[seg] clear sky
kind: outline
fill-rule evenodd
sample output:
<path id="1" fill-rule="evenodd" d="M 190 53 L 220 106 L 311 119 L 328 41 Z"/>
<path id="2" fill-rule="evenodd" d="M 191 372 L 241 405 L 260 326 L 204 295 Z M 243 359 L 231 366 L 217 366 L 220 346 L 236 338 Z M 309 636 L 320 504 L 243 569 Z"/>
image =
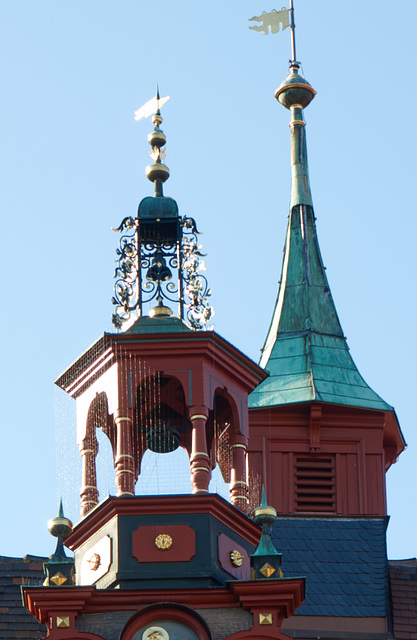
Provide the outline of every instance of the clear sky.
<path id="1" fill-rule="evenodd" d="M 276 7 L 259 0 L 231 0 L 220 2 L 120 0 L 0 0 L 1 97 L 0 102 L 0 168 L 2 309 L 2 354 L 1 381 L 2 423 L 0 555 L 51 554 L 54 547 L 45 522 L 57 512 L 54 430 L 54 378 L 105 330 L 110 330 L 112 279 L 118 236 L 109 229 L 135 212 L 140 199 L 153 191 L 143 172 L 148 163 L 150 120 L 135 122 L 132 112 L 154 95 L 156 82 L 171 99 L 165 106 L 163 128 L 167 136 L 167 163 L 172 173 L 164 191 L 177 200 L 181 213 L 195 217 L 201 230 L 215 312 L 215 330 L 257 361 L 270 321 L 280 273 L 290 187 L 288 112 L 274 101 L 274 90 L 287 75 L 290 52 L 290 31 L 267 37 L 248 29 L 250 17 Z M 356 364 L 369 385 L 395 408 L 409 447 L 388 473 L 389 557 L 411 557 L 417 554 L 416 468 L 417 464 L 416 395 L 415 174 L 415 82 L 417 1 L 368 0 L 361 3 L 296 1 L 297 53 L 304 74 L 318 94 L 306 112 L 310 173 L 320 243 L 335 303 Z M 60 467 L 78 491 L 80 479 L 62 457 Z M 65 412 L 57 403 L 58 422 L 65 423 Z"/>

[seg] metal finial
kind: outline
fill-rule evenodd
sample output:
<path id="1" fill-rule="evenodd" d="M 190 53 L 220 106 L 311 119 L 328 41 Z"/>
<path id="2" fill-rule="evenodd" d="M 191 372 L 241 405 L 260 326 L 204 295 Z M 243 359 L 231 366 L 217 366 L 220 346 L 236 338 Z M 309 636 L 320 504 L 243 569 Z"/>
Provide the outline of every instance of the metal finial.
<path id="1" fill-rule="evenodd" d="M 296 55 L 295 32 L 294 9 L 293 0 L 290 0 L 290 15 L 291 21 L 290 25 L 291 33 L 291 44 L 292 58 L 290 61 L 290 66 L 297 66 L 298 69 L 300 64 L 297 60 Z"/>
<path id="2" fill-rule="evenodd" d="M 159 115 L 160 115 L 160 99 L 159 86 L 157 83 L 156 96 L 156 103 L 157 107 L 156 114 Z"/>
<path id="3" fill-rule="evenodd" d="M 61 537 L 64 539 L 69 536 L 72 531 L 73 527 L 72 523 L 69 519 L 65 517 L 63 509 L 62 498 L 59 505 L 58 516 L 49 520 L 47 525 L 48 529 L 52 536 L 57 537 Z"/>
<path id="4" fill-rule="evenodd" d="M 75 581 L 74 576 L 74 562 L 73 558 L 68 558 L 65 553 L 63 542 L 72 532 L 73 526 L 70 520 L 64 516 L 62 501 L 61 498 L 59 507 L 58 516 L 48 521 L 48 531 L 55 537 L 57 537 L 57 545 L 54 553 L 44 565 L 44 570 L 46 577 L 43 584 L 46 586 L 54 586 L 58 587 L 64 585 L 73 585 Z"/>
<path id="5" fill-rule="evenodd" d="M 154 182 L 155 188 L 155 197 L 163 197 L 163 190 L 162 185 L 169 177 L 170 173 L 168 167 L 162 162 L 166 155 L 164 147 L 166 143 L 166 137 L 164 132 L 159 128 L 163 121 L 160 111 L 160 107 L 167 98 L 161 100 L 159 92 L 159 85 L 157 84 L 156 96 L 154 100 L 156 109 L 152 118 L 152 121 L 155 126 L 153 132 L 148 135 L 148 141 L 152 148 L 150 155 L 155 163 L 146 167 L 146 175 L 150 181 Z"/>

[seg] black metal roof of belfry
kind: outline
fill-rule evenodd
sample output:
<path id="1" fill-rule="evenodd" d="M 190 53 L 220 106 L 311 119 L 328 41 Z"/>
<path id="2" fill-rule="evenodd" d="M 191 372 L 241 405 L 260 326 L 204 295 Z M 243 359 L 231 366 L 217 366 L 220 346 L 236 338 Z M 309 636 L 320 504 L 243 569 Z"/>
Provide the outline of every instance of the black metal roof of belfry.
<path id="1" fill-rule="evenodd" d="M 351 617 L 383 617 L 387 616 L 388 586 L 386 546 L 386 519 L 382 517 L 369 518 L 293 517 L 279 517 L 273 526 L 273 541 L 278 551 L 282 553 L 282 569 L 285 577 L 306 576 L 306 599 L 295 615 Z"/>

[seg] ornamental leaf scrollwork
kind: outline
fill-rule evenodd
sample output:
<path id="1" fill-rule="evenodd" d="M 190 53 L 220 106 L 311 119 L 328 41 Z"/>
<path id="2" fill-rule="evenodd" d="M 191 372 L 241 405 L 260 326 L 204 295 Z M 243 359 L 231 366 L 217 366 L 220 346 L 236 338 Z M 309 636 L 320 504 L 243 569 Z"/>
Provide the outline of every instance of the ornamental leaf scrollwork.
<path id="1" fill-rule="evenodd" d="M 189 217 L 183 217 L 182 259 L 182 271 L 185 299 L 186 313 L 186 317 L 192 328 L 199 330 L 204 329 L 213 316 L 214 311 L 208 300 L 212 293 L 208 285 L 207 278 L 201 272 L 206 270 L 204 262 L 201 258 L 206 255 L 201 252 L 202 247 L 198 242 L 197 235 L 200 235 L 194 219 Z"/>
<path id="2" fill-rule="evenodd" d="M 118 228 L 112 230 L 124 232 L 119 241 L 119 246 L 116 250 L 117 260 L 117 266 L 115 270 L 114 277 L 116 280 L 114 286 L 114 295 L 111 301 L 116 308 L 112 316 L 113 325 L 119 330 L 123 327 L 123 325 L 130 317 L 132 312 L 138 309 L 139 303 L 138 286 L 139 264 L 138 246 L 137 244 L 136 233 L 139 221 L 131 217 L 126 217 L 122 221 Z"/>

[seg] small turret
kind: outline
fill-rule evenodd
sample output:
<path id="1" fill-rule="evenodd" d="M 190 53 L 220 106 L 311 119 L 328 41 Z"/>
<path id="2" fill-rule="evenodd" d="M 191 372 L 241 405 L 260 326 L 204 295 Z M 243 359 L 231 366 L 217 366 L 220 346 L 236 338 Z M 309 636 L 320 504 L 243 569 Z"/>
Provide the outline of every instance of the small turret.
<path id="1" fill-rule="evenodd" d="M 264 487 L 262 487 L 262 495 L 261 504 L 252 511 L 252 517 L 255 523 L 262 527 L 262 534 L 257 548 L 251 556 L 252 579 L 274 579 L 284 577 L 280 567 L 282 559 L 282 554 L 277 551 L 271 539 L 271 528 L 277 517 L 277 512 L 273 507 L 267 504 Z"/>
<path id="2" fill-rule="evenodd" d="M 66 586 L 75 584 L 74 571 L 74 560 L 66 556 L 63 543 L 66 538 L 72 533 L 73 527 L 72 522 L 64 516 L 62 500 L 60 502 L 58 516 L 48 521 L 48 529 L 52 536 L 57 537 L 57 545 L 54 553 L 44 565 L 44 570 L 46 578 L 43 584 L 47 586 Z"/>

